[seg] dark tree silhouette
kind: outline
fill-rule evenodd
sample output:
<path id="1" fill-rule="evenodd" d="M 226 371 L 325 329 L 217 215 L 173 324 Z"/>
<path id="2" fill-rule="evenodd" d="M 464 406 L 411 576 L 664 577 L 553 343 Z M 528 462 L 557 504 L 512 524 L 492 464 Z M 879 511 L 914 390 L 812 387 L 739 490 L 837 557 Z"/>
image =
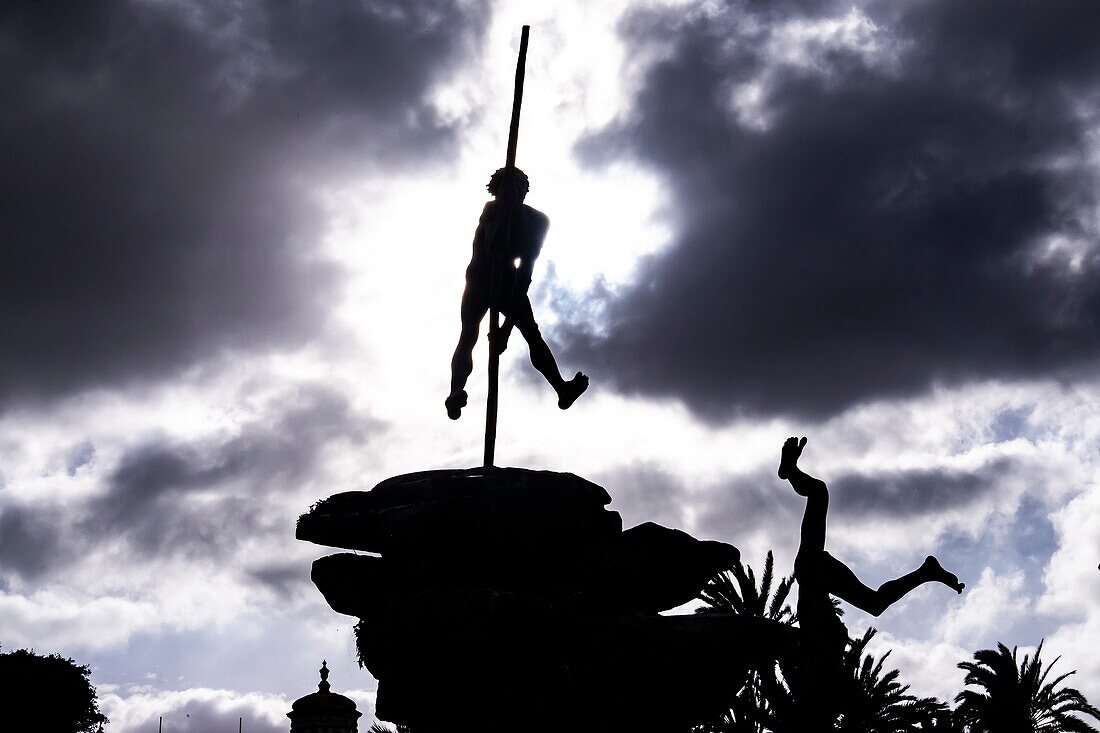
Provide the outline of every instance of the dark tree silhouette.
<path id="1" fill-rule="evenodd" d="M 962 662 L 957 666 L 966 671 L 965 684 L 979 689 L 966 689 L 956 697 L 956 714 L 970 733 L 1032 732 L 1053 733 L 1095 733 L 1097 729 L 1077 715 L 1085 715 L 1100 720 L 1100 711 L 1086 700 L 1079 690 L 1061 685 L 1075 670 L 1061 675 L 1048 682 L 1047 678 L 1060 657 L 1043 669 L 1040 657 L 1043 644 L 1041 641 L 1033 658 L 1026 655 L 1018 663 L 1016 646 L 1011 651 L 999 642 L 997 650 L 985 649 L 975 652 L 973 661 Z"/>
<path id="2" fill-rule="evenodd" d="M 961 594 L 965 586 L 954 574 L 944 569 L 934 556 L 929 555 L 921 565 L 912 571 L 872 588 L 863 583 L 850 568 L 826 550 L 827 518 L 830 496 L 826 483 L 804 472 L 798 464 L 808 439 L 791 436 L 782 446 L 778 476 L 790 482 L 792 489 L 807 500 L 801 525 L 799 547 L 795 560 L 795 574 L 799 589 L 797 608 L 800 631 L 800 658 L 797 678 L 793 678 L 802 727 L 816 729 L 831 727 L 839 714 L 845 695 L 838 687 L 845 682 L 843 659 L 850 640 L 847 628 L 839 619 L 833 602 L 839 598 L 876 617 L 923 583 L 940 583 Z"/>
<path id="3" fill-rule="evenodd" d="M 844 667 L 850 676 L 851 684 L 841 703 L 841 714 L 835 729 L 847 733 L 904 733 L 927 730 L 948 710 L 946 704 L 933 698 L 918 698 L 908 693 L 909 686 L 900 684 L 898 670 L 882 671 L 890 650 L 877 659 L 871 654 L 864 655 L 867 645 L 877 631 L 870 627 L 860 639 L 852 639 L 845 653 Z"/>
<path id="4" fill-rule="evenodd" d="M 24 648 L 7 653 L 0 653 L 0 706 L 6 723 L 14 730 L 29 730 L 72 733 L 100 733 L 108 720 L 99 710 L 95 690 L 88 680 L 90 669 L 55 654 L 42 656 Z"/>
<path id="5" fill-rule="evenodd" d="M 877 658 L 865 653 L 867 645 L 877 632 L 871 627 L 860 639 L 850 639 L 843 655 L 841 671 L 844 681 L 836 687 L 842 697 L 837 702 L 838 718 L 832 729 L 844 733 L 910 733 L 933 731 L 963 733 L 947 704 L 934 698 L 919 698 L 908 693 L 909 687 L 900 683 L 898 670 L 883 670 L 890 651 Z M 780 670 L 773 674 L 751 673 L 731 704 L 731 709 L 719 719 L 696 728 L 696 733 L 801 733 L 800 721 L 796 717 L 795 699 Z M 756 586 L 750 570 L 742 568 L 714 579 L 707 586 L 708 607 L 697 612 L 727 612 L 740 613 L 773 607 L 773 603 L 753 603 L 767 585 L 768 572 L 764 574 L 760 586 Z M 778 610 L 772 614 L 783 622 L 790 623 L 795 618 Z M 751 601 L 743 602 L 746 594 Z"/>
<path id="6" fill-rule="evenodd" d="M 774 581 L 774 556 L 770 550 L 766 557 L 763 574 L 758 587 L 753 569 L 738 562 L 730 571 L 719 574 L 709 581 L 700 594 L 700 598 L 706 605 L 696 612 L 723 612 L 769 619 L 790 625 L 795 619 L 792 609 L 786 602 L 794 581 L 793 575 L 782 579 L 772 592 L 772 585 Z"/>
<path id="7" fill-rule="evenodd" d="M 773 590 L 774 574 L 774 556 L 770 550 L 766 557 L 763 573 L 758 586 L 753 569 L 738 561 L 731 570 L 720 574 L 711 579 L 700 593 L 700 598 L 705 604 L 696 613 L 720 612 L 763 618 L 789 625 L 794 623 L 795 616 L 787 600 L 794 581 L 793 575 L 783 578 Z M 731 701 L 729 710 L 718 720 L 699 727 L 700 733 L 707 733 L 711 731 L 757 733 L 773 729 L 781 713 L 775 709 L 775 701 L 779 699 L 781 705 L 790 696 L 777 664 L 770 670 L 750 669 L 742 686 Z"/>

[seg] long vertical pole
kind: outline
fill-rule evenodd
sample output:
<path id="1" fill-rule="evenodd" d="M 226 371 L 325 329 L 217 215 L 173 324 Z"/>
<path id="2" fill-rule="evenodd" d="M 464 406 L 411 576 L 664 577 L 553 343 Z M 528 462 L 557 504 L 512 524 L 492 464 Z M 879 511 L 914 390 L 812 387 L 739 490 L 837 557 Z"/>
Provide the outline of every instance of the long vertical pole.
<path id="1" fill-rule="evenodd" d="M 499 378 L 499 357 L 496 344 L 499 328 L 499 313 L 493 302 L 497 285 L 497 258 L 494 258 L 492 265 L 490 304 L 488 388 L 484 456 L 484 467 L 494 466 L 497 423 Z M 521 32 L 520 46 L 515 75 L 514 93 L 506 159 L 506 168 L 514 168 L 518 141 L 519 123 L 523 92 L 526 58 L 530 26 L 524 25 Z"/>
<path id="2" fill-rule="evenodd" d="M 513 104 L 510 122 L 508 145 L 506 159 L 506 167 L 511 168 L 515 167 L 516 152 L 518 143 L 519 124 L 523 93 L 525 72 L 525 65 L 530 27 L 524 24 L 521 31 L 521 38 L 515 77 Z"/>

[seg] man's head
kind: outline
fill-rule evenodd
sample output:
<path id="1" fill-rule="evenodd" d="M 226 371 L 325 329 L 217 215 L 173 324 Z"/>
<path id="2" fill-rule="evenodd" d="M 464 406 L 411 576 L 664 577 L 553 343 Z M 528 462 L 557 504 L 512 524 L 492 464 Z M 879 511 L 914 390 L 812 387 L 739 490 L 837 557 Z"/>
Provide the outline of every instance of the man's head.
<path id="1" fill-rule="evenodd" d="M 489 193 L 499 200 L 518 203 L 523 201 L 529 189 L 529 182 L 527 176 L 519 168 L 499 168 L 492 176 L 487 186 Z"/>

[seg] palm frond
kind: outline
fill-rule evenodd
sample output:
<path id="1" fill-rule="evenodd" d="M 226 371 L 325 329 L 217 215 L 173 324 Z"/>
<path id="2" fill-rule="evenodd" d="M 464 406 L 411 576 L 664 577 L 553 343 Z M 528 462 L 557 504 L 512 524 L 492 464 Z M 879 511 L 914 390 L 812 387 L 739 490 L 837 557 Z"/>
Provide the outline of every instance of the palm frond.
<path id="1" fill-rule="evenodd" d="M 975 652 L 973 661 L 962 662 L 957 666 L 966 671 L 965 684 L 980 689 L 965 689 L 956 698 L 958 715 L 972 733 L 982 733 L 1006 730 L 1024 730 L 1046 733 L 1096 733 L 1096 729 L 1079 716 L 1088 716 L 1100 721 L 1100 710 L 1090 704 L 1077 689 L 1061 686 L 1075 671 L 1062 674 L 1047 682 L 1054 664 L 1060 661 L 1060 657 L 1044 667 L 1041 658 L 1043 642 L 1039 643 L 1034 654 L 1018 659 L 1018 648 L 1009 649 L 999 642 L 996 650 L 985 649 Z"/>

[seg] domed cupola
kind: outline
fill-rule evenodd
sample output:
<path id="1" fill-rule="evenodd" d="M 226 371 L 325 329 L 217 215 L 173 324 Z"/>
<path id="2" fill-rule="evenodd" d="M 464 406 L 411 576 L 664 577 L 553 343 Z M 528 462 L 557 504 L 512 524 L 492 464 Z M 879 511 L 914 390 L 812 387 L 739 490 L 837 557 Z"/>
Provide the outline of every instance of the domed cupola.
<path id="1" fill-rule="evenodd" d="M 287 714 L 291 721 L 290 733 L 357 733 L 357 723 L 361 715 L 354 702 L 350 698 L 330 691 L 328 675 L 327 661 L 323 661 L 320 671 L 321 680 L 318 686 L 318 691 L 304 696 L 293 703 L 291 712 Z"/>

